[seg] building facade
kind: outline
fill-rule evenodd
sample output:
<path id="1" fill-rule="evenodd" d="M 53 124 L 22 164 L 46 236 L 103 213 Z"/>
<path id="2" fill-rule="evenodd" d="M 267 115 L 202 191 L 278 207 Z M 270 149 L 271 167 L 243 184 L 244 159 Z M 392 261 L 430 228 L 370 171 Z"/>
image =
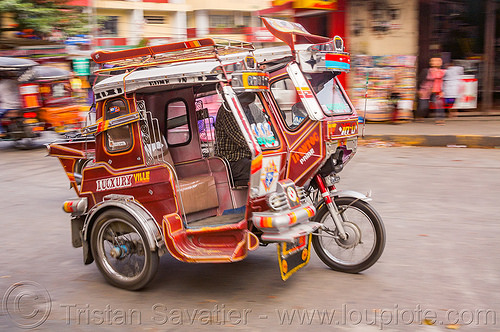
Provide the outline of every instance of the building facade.
<path id="1" fill-rule="evenodd" d="M 213 37 L 217 36 L 233 39 L 248 40 L 248 28 L 260 26 L 260 22 L 253 13 L 269 5 L 267 0 L 252 0 L 241 2 L 236 2 L 229 0 L 217 0 L 208 2 L 203 0 L 80 0 L 76 2 L 92 14 L 95 40 L 94 46 L 109 48 L 139 45 L 143 39 L 147 39 L 150 45 L 172 42 L 189 38 Z"/>

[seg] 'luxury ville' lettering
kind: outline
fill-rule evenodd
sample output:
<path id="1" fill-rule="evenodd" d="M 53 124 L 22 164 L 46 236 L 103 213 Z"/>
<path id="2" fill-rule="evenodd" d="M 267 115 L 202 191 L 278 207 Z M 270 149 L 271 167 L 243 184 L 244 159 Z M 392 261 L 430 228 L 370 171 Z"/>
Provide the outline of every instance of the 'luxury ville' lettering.
<path id="1" fill-rule="evenodd" d="M 132 176 L 134 176 L 134 180 L 136 184 L 139 183 L 146 183 L 150 181 L 150 171 L 146 171 L 144 172 L 136 173 Z"/>
<path id="2" fill-rule="evenodd" d="M 110 178 L 99 180 L 96 181 L 96 191 L 103 191 L 128 187 L 132 186 L 132 183 L 133 175 L 123 175 L 125 176 L 121 176 Z"/>

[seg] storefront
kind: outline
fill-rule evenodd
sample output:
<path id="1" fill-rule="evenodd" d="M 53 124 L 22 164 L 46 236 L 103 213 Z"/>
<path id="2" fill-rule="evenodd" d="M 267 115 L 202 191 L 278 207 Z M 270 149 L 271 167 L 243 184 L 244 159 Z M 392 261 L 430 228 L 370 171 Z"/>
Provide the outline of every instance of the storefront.
<path id="1" fill-rule="evenodd" d="M 352 69 L 349 75 L 350 87 L 350 94 L 354 104 L 361 116 L 365 116 L 366 110 L 366 119 L 370 121 L 385 121 L 393 119 L 394 106 L 398 106 L 397 119 L 407 120 L 412 118 L 415 105 L 417 78 L 416 72 L 418 49 L 418 0 L 411 0 L 403 2 L 392 0 L 372 0 L 370 1 L 350 1 L 348 5 L 349 19 L 350 51 L 352 55 Z"/>

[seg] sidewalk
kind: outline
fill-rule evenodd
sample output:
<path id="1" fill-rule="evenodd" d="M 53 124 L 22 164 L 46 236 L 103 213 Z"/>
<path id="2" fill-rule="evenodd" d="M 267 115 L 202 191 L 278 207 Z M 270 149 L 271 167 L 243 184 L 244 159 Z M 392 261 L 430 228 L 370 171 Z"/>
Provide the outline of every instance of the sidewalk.
<path id="1" fill-rule="evenodd" d="M 412 122 L 396 124 L 384 123 L 366 123 L 364 130 L 364 137 L 362 137 L 363 131 L 363 124 L 359 123 L 359 137 L 360 143 L 368 143 L 376 141 L 392 142 L 396 144 L 420 146 L 455 146 L 477 148 L 500 148 L 500 116 L 492 116 L 488 117 L 462 117 L 450 119 L 446 119 L 445 125 L 436 125 L 433 119 L 425 119 L 424 123 Z"/>

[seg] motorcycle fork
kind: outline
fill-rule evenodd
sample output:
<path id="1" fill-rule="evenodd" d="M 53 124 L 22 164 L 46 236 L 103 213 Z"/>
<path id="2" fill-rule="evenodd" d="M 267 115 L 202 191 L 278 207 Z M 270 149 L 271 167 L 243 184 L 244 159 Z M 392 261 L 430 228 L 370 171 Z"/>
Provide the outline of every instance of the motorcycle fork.
<path id="1" fill-rule="evenodd" d="M 338 208 L 334 201 L 330 195 L 330 190 L 326 186 L 322 177 L 318 173 L 315 178 L 317 184 L 320 192 L 331 215 L 337 228 L 339 237 L 343 240 L 348 239 L 343 226 L 343 221 L 339 213 Z"/>

